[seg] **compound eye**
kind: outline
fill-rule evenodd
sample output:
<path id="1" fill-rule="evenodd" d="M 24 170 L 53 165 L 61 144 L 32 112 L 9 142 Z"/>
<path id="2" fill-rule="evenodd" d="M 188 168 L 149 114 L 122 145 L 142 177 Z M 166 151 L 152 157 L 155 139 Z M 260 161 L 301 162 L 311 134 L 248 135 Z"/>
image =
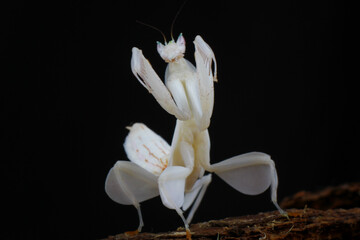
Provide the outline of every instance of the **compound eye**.
<path id="1" fill-rule="evenodd" d="M 164 47 L 164 45 L 162 43 L 158 42 L 157 43 L 157 50 L 160 55 L 162 55 Z"/>
<path id="2" fill-rule="evenodd" d="M 178 38 L 176 42 L 177 45 L 180 46 L 185 46 L 185 40 L 182 34 L 183 33 L 181 33 Z"/>

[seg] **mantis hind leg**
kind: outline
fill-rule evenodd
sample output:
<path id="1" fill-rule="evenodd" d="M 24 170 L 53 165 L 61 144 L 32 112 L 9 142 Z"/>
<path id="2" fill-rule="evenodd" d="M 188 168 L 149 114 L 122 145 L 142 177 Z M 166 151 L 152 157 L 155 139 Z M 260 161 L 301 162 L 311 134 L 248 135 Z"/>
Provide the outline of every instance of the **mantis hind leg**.
<path id="1" fill-rule="evenodd" d="M 192 205 L 191 209 L 187 216 L 187 222 L 190 224 L 194 215 L 200 204 L 203 198 L 208 186 L 211 182 L 212 178 L 211 174 L 207 174 L 209 175 L 204 176 L 198 180 L 197 181 L 194 185 L 192 190 L 185 195 L 185 199 L 184 203 L 182 207 L 185 211 Z"/>
<path id="2" fill-rule="evenodd" d="M 281 209 L 277 202 L 277 195 L 278 179 L 275 164 L 269 155 L 259 152 L 252 152 L 250 153 L 242 154 L 212 165 L 204 161 L 204 168 L 208 171 L 216 173 L 223 180 L 238 191 L 248 195 L 256 195 L 261 193 L 270 187 L 271 193 L 271 199 L 273 203 L 282 215 L 286 215 L 285 211 Z"/>
<path id="3" fill-rule="evenodd" d="M 105 186 L 105 190 L 109 197 L 114 201 L 121 204 L 128 205 L 133 205 L 137 210 L 139 218 L 139 225 L 137 230 L 133 231 L 126 232 L 127 235 L 134 235 L 141 231 L 143 226 L 143 221 L 140 207 L 140 203 L 148 199 L 158 196 L 159 192 L 157 186 L 157 177 L 138 166 L 134 163 L 125 161 L 118 161 L 114 166 L 109 172 L 106 179 Z"/>
<path id="4" fill-rule="evenodd" d="M 137 207 L 136 205 L 135 207 L 137 210 L 139 218 L 139 225 L 137 229 L 133 231 L 129 231 L 125 232 L 125 235 L 132 236 L 133 236 L 141 232 L 142 230 L 142 226 L 143 228 L 144 224 L 141 211 L 140 207 L 140 203 Z"/>

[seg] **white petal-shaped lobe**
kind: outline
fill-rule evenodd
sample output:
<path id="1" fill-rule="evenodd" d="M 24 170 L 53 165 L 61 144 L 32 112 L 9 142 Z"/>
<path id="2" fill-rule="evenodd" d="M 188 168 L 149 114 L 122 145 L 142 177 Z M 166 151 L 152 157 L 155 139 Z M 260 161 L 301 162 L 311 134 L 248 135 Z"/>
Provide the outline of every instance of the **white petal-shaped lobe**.
<path id="1" fill-rule="evenodd" d="M 107 176 L 105 183 L 105 190 L 109 197 L 114 201 L 120 204 L 138 206 L 140 202 L 150 199 L 159 195 L 158 187 L 157 182 L 158 178 L 154 175 L 146 171 L 134 163 L 127 161 L 118 161 L 110 170 Z"/>
<path id="2" fill-rule="evenodd" d="M 124 146 L 125 150 L 130 161 L 132 161 L 146 170 L 158 176 L 168 166 L 168 162 L 170 150 L 170 147 L 166 141 L 147 127 L 147 126 L 141 123 L 136 123 L 130 127 L 130 131 L 125 141 Z"/>
<path id="3" fill-rule="evenodd" d="M 235 169 L 231 171 L 222 172 L 217 175 L 222 178 L 226 182 L 237 190 L 245 194 L 250 195 L 256 195 L 261 193 L 265 191 L 269 187 L 271 183 L 270 166 L 268 165 L 259 165 L 255 166 L 251 166 Z"/>
<path id="4" fill-rule="evenodd" d="M 269 155 L 263 153 L 255 152 L 251 152 L 253 153 L 242 154 L 213 165 L 209 166 L 209 170 L 214 172 L 227 183 L 234 188 L 239 191 L 245 194 L 252 195 L 259 194 L 263 192 L 271 185 L 272 181 L 277 176 L 273 176 L 274 172 L 273 170 L 274 164 Z"/>
<path id="5" fill-rule="evenodd" d="M 182 206 L 184 201 L 185 183 L 186 177 L 190 174 L 190 170 L 187 168 L 179 166 L 171 166 L 166 169 L 159 177 L 158 183 L 159 185 L 159 190 L 162 201 L 164 205 L 170 209 L 178 209 Z"/>

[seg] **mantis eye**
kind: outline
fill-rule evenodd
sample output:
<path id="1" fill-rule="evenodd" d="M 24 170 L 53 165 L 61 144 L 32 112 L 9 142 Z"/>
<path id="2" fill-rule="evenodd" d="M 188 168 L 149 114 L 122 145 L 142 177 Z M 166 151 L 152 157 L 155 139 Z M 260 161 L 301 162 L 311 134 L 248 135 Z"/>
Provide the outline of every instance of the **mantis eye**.
<path id="1" fill-rule="evenodd" d="M 181 32 L 176 42 L 176 44 L 180 47 L 185 47 L 185 40 L 182 34 Z"/>
<path id="2" fill-rule="evenodd" d="M 157 50 L 160 55 L 162 55 L 164 49 L 164 45 L 162 43 L 158 42 L 157 43 Z"/>

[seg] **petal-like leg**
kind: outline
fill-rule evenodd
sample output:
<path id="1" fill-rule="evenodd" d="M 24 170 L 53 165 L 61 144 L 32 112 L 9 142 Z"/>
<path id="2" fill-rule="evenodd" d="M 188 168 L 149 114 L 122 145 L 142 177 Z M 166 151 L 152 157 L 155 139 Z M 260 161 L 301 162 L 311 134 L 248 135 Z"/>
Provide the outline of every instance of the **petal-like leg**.
<path id="1" fill-rule="evenodd" d="M 169 161 L 169 165 L 184 166 L 191 169 L 194 165 L 194 156 L 189 155 L 185 153 L 193 153 L 193 147 L 189 145 L 192 144 L 194 139 L 194 134 L 192 128 L 197 127 L 193 121 L 183 121 L 177 120 L 175 129 L 171 145 L 171 152 Z"/>
<path id="2" fill-rule="evenodd" d="M 184 218 L 182 210 L 179 208 L 183 205 L 184 199 L 184 195 L 186 178 L 190 173 L 192 171 L 187 168 L 179 166 L 171 166 L 164 170 L 164 171 L 159 177 L 159 188 L 161 199 L 164 205 L 170 209 L 174 209 L 183 220 L 187 233 L 189 229 L 189 225 L 185 218 Z"/>
<path id="3" fill-rule="evenodd" d="M 198 75 L 196 69 L 189 61 L 184 58 L 182 58 L 177 61 L 169 63 L 165 73 L 165 84 L 167 88 L 168 88 L 178 107 L 182 112 L 186 113 L 196 119 L 197 123 L 201 121 L 202 113 L 202 107 L 200 95 L 199 84 L 199 80 Z"/>
<path id="4" fill-rule="evenodd" d="M 183 121 L 177 120 L 174 134 L 171 146 L 171 153 L 169 161 L 169 165 L 174 166 L 184 166 L 187 168 L 193 169 L 192 170 L 191 174 L 187 177 L 186 182 L 186 191 L 190 191 L 196 181 L 204 175 L 204 170 L 199 161 L 202 156 L 198 149 L 200 149 L 198 144 L 194 140 L 198 134 L 197 131 L 197 125 L 193 118 L 192 120 L 188 121 Z M 194 151 L 195 159 L 191 158 L 184 157 L 181 148 L 190 148 Z"/>
<path id="5" fill-rule="evenodd" d="M 203 126 L 203 120 L 202 103 L 200 93 L 199 84 L 198 78 L 188 78 L 185 85 L 187 95 L 191 108 L 192 115 L 194 118 L 199 129 L 202 130 L 206 126 Z"/>
<path id="6" fill-rule="evenodd" d="M 213 82 L 217 80 L 217 69 L 215 56 L 212 50 L 209 46 L 200 36 L 196 36 L 194 41 L 195 49 L 195 58 L 198 80 L 199 78 L 199 86 L 202 109 L 203 114 L 200 123 L 199 122 L 200 130 L 204 130 L 208 128 L 213 109 L 214 101 L 214 87 Z M 212 71 L 212 62 L 214 62 L 214 74 Z"/>
<path id="7" fill-rule="evenodd" d="M 193 203 L 193 205 L 188 215 L 186 221 L 187 219 L 188 224 L 190 224 L 194 215 L 202 200 L 209 184 L 210 184 L 211 180 L 211 174 L 209 174 L 205 176 L 196 181 L 193 187 L 190 191 L 185 194 L 184 204 L 183 204 L 182 208 L 185 212 Z"/>
<path id="8" fill-rule="evenodd" d="M 185 115 L 190 117 L 187 118 L 190 118 L 191 114 L 190 106 L 189 105 L 187 93 L 185 91 L 184 86 L 180 80 L 178 80 L 174 79 L 170 81 L 166 81 L 166 86 L 170 92 L 177 105 L 178 109 Z"/>
<path id="9" fill-rule="evenodd" d="M 205 65 L 209 75 L 213 76 L 213 81 L 217 81 L 217 67 L 215 55 L 209 45 L 203 40 L 201 36 L 197 35 L 195 38 L 194 42 L 196 50 L 201 56 L 201 57 L 206 65 Z M 211 65 L 213 61 L 214 63 L 214 72 L 212 75 L 212 72 Z"/>
<path id="10" fill-rule="evenodd" d="M 133 73 L 138 80 L 155 98 L 158 102 L 165 110 L 171 114 L 176 116 L 179 120 L 188 120 L 191 116 L 187 112 L 183 112 L 179 109 L 171 95 L 169 91 L 161 80 L 151 66 L 148 60 L 143 56 L 142 51 L 135 47 L 132 50 L 131 68 Z"/>
<path id="11" fill-rule="evenodd" d="M 189 229 L 189 225 L 185 218 L 184 219 L 183 211 L 180 209 L 184 202 L 184 195 L 185 189 L 186 179 L 192 171 L 192 167 L 174 166 L 169 166 L 160 175 L 158 180 L 160 196 L 162 201 L 165 206 L 176 211 L 183 221 L 186 229 L 187 235 L 189 237 L 190 230 Z M 185 142 L 180 142 L 180 152 L 182 156 L 186 161 L 190 162 L 194 162 L 194 153 L 193 149 L 191 145 Z"/>
<path id="12" fill-rule="evenodd" d="M 174 209 L 179 208 L 183 205 L 186 180 L 192 170 L 193 165 L 189 166 L 183 166 L 169 166 L 163 171 L 159 177 L 158 181 L 160 194 L 163 204 L 170 209 Z M 183 161 L 185 162 L 193 163 L 194 159 L 194 151 L 191 145 L 183 141 L 179 142 L 179 149 L 181 157 L 186 160 Z"/>
<path id="13" fill-rule="evenodd" d="M 207 171 L 214 172 L 228 184 L 237 190 L 245 194 L 252 195 L 256 195 L 262 193 L 271 185 L 271 199 L 274 204 L 281 214 L 285 213 L 279 206 L 277 203 L 277 189 L 278 183 L 277 174 L 274 163 L 271 159 L 269 155 L 258 152 L 252 152 L 250 153 L 242 154 L 212 165 L 204 163 L 204 167 Z"/>
<path id="14" fill-rule="evenodd" d="M 199 133 L 194 140 L 194 145 L 196 149 L 196 157 L 195 157 L 200 164 L 200 166 L 201 164 L 206 171 L 208 167 L 209 169 L 210 167 L 210 139 L 209 135 L 208 130 L 206 130 Z"/>
<path id="15" fill-rule="evenodd" d="M 159 177 L 158 181 L 160 194 L 163 204 L 170 209 L 176 209 L 182 206 L 184 201 L 185 181 L 190 172 L 191 171 L 187 168 L 179 166 L 171 166 L 166 169 L 163 172 Z"/>
<path id="16" fill-rule="evenodd" d="M 138 212 L 139 218 L 140 223 L 137 231 L 141 231 L 143 223 L 140 207 L 140 202 L 150 199 L 159 195 L 157 180 L 158 178 L 154 175 L 140 167 L 134 163 L 126 161 L 118 161 L 110 170 L 107 176 L 105 183 L 105 190 L 108 196 L 114 201 L 120 204 L 127 205 L 134 205 Z"/>

